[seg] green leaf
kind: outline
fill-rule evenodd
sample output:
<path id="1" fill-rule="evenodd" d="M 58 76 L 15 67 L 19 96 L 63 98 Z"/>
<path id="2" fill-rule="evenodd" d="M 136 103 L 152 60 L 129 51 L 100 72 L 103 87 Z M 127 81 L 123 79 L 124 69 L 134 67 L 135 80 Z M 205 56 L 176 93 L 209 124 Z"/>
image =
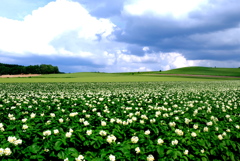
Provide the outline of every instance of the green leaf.
<path id="1" fill-rule="evenodd" d="M 202 157 L 201 160 L 204 161 L 208 161 L 206 157 Z"/>
<path id="2" fill-rule="evenodd" d="M 34 144 L 30 146 L 29 147 L 30 152 L 34 153 L 38 153 L 38 151 L 42 148 L 36 144 Z"/>
<path id="3" fill-rule="evenodd" d="M 182 157 L 187 161 L 188 161 L 188 158 L 185 156 Z"/>
<path id="4" fill-rule="evenodd" d="M 73 156 L 74 157 L 78 157 L 78 155 L 79 155 L 77 150 L 74 148 L 69 148 L 66 150 L 66 154 L 69 155 Z"/>
<path id="5" fill-rule="evenodd" d="M 163 157 L 164 155 L 164 148 L 161 146 L 157 148 L 157 151 L 159 155 L 159 157 Z"/>
<path id="6" fill-rule="evenodd" d="M 57 141 L 54 146 L 54 149 L 58 151 L 59 150 L 63 148 L 59 147 L 62 145 L 62 141 Z"/>
<path id="7" fill-rule="evenodd" d="M 174 150 L 169 150 L 165 153 L 168 155 L 172 153 L 173 151 Z"/>
<path id="8" fill-rule="evenodd" d="M 59 159 L 66 159 L 66 156 L 64 152 L 62 151 L 60 151 L 57 155 Z"/>

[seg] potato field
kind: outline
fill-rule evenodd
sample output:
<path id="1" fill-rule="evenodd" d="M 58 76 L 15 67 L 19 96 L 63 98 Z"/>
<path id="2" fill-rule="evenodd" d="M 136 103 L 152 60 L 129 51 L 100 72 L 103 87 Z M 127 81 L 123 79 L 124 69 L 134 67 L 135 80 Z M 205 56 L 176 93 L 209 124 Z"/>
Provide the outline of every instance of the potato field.
<path id="1" fill-rule="evenodd" d="M 173 161 L 177 160 L 184 161 L 230 161 L 240 161 L 240 81 L 213 81 L 209 82 L 143 82 L 121 83 L 0 83 L 0 160 L 6 161 L 15 160 L 32 160 L 97 161 L 159 161 Z"/>

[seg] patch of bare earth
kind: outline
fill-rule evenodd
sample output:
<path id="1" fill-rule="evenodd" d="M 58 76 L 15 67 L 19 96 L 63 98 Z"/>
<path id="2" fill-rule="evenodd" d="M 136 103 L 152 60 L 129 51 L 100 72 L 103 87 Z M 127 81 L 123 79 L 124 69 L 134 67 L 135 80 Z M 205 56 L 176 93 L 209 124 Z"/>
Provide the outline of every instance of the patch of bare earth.
<path id="1" fill-rule="evenodd" d="M 17 75 L 0 75 L 0 78 L 8 78 L 21 77 L 29 77 L 38 76 L 41 74 L 21 74 Z"/>
<path id="2" fill-rule="evenodd" d="M 184 76 L 199 77 L 209 77 L 224 78 L 240 78 L 240 77 L 232 76 L 221 76 L 207 75 L 198 75 L 184 74 L 148 74 L 151 75 L 162 75 L 177 76 Z"/>

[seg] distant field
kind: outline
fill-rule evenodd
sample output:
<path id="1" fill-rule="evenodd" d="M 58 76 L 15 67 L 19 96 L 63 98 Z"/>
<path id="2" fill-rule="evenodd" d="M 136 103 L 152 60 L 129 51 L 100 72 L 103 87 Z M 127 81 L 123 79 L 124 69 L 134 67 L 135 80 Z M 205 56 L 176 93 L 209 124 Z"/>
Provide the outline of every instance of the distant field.
<path id="1" fill-rule="evenodd" d="M 165 71 L 159 72 L 161 71 L 147 72 L 139 72 L 117 73 L 105 73 L 83 72 L 79 73 L 61 74 L 56 74 L 42 75 L 33 77 L 25 78 L 0 78 L 0 83 L 11 83 L 20 82 L 18 83 L 27 82 L 144 82 L 167 81 L 205 81 L 228 80 L 236 80 L 240 79 L 240 73 L 240 69 L 236 68 L 219 68 L 197 67 L 185 67 L 187 68 L 182 68 Z M 211 76 L 224 76 L 239 77 L 239 78 L 217 77 L 209 77 Z M 175 74 L 189 74 L 187 75 L 173 75 Z M 207 75 L 199 77 L 193 75 Z M 166 75 L 168 74 L 174 74 L 172 75 Z"/>
<path id="2" fill-rule="evenodd" d="M 168 74 L 185 74 L 202 75 L 206 75 L 223 76 L 229 76 L 240 77 L 240 68 L 220 68 L 202 67 L 183 67 L 185 68 L 180 68 L 166 71 L 160 72 L 155 72 L 153 73 Z"/>

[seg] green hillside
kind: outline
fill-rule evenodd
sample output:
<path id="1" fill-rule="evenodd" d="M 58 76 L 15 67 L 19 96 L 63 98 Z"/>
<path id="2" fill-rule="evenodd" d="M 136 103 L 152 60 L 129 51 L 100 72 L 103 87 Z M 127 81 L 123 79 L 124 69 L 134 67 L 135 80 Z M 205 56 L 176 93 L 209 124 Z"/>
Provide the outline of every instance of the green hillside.
<path id="1" fill-rule="evenodd" d="M 202 67 L 186 67 L 182 68 L 179 68 L 166 71 L 162 72 L 158 72 L 158 73 L 165 74 L 184 74 L 201 75 L 206 75 L 223 76 L 235 76 L 240 77 L 240 68 L 220 68 Z"/>

